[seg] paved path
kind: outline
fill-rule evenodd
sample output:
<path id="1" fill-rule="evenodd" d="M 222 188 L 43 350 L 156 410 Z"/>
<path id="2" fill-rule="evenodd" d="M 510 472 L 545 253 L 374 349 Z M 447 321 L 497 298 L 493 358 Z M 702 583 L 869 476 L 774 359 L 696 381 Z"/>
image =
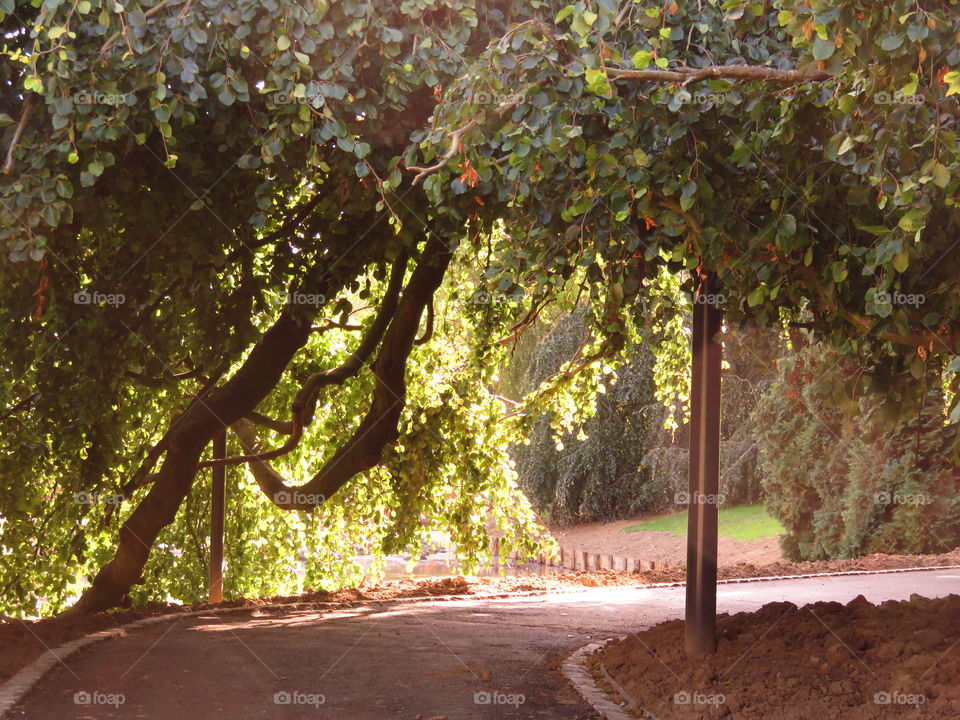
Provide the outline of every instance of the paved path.
<path id="1" fill-rule="evenodd" d="M 259 611 L 185 618 L 130 632 L 128 636 L 88 647 L 49 674 L 12 714 L 12 718 L 107 720 L 261 720 L 433 720 L 596 719 L 559 673 L 558 662 L 576 647 L 683 615 L 683 588 L 647 589 L 616 587 L 514 599 L 437 601 L 402 604 L 375 604 L 324 613 L 305 611 Z M 908 598 L 913 592 L 931 597 L 960 592 L 960 570 L 937 570 L 912 573 L 778 581 L 720 586 L 719 611 L 753 610 L 767 602 L 789 600 L 800 605 L 818 600 L 848 601 L 860 593 L 872 601 Z"/>

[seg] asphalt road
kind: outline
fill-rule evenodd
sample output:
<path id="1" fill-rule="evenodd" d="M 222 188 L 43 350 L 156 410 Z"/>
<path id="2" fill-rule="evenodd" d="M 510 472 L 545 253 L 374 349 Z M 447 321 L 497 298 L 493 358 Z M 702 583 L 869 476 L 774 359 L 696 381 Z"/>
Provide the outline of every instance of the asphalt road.
<path id="1" fill-rule="evenodd" d="M 684 588 L 651 589 L 615 587 L 531 597 L 364 605 L 332 612 L 250 610 L 235 614 L 195 616 L 151 626 L 82 650 L 50 673 L 12 712 L 11 717 L 41 719 L 270 720 L 512 720 L 522 718 L 572 720 L 598 717 L 578 697 L 558 670 L 559 662 L 576 648 L 595 640 L 629 633 L 683 614 Z M 960 570 L 935 570 L 910 573 L 778 581 L 720 586 L 719 612 L 751 611 L 769 602 L 787 600 L 800 605 L 819 600 L 849 601 L 861 593 L 873 602 L 908 598 L 913 592 L 929 597 L 960 593 Z"/>

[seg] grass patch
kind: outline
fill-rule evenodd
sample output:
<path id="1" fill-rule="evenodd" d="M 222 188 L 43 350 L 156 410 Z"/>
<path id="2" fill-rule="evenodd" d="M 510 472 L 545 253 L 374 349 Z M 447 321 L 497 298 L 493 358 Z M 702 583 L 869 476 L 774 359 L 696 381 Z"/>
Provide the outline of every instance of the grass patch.
<path id="1" fill-rule="evenodd" d="M 768 515 L 763 505 L 758 504 L 725 508 L 721 507 L 719 511 L 719 535 L 743 541 L 760 540 L 775 537 L 785 532 L 783 526 L 776 520 Z M 682 511 L 656 517 L 622 529 L 625 533 L 650 530 L 670 532 L 677 536 L 685 536 L 687 529 L 687 511 Z"/>

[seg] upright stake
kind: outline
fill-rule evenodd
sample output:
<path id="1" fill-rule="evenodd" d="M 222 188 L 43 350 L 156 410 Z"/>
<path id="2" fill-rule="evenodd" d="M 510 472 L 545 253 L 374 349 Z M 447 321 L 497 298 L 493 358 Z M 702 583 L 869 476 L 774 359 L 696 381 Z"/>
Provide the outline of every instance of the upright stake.
<path id="1" fill-rule="evenodd" d="M 211 520 L 210 527 L 209 595 L 209 602 L 214 603 L 223 601 L 223 559 L 225 504 L 225 466 L 221 465 L 212 468 Z M 213 457 L 218 459 L 226 456 L 226 432 L 222 432 L 213 439 Z"/>
<path id="2" fill-rule="evenodd" d="M 716 653 L 716 628 L 720 416 L 721 380 L 721 343 L 715 338 L 721 330 L 722 313 L 714 302 L 715 290 L 710 276 L 697 274 L 694 280 L 699 284 L 694 296 L 692 354 L 689 485 L 685 645 L 688 655 L 695 657 Z"/>

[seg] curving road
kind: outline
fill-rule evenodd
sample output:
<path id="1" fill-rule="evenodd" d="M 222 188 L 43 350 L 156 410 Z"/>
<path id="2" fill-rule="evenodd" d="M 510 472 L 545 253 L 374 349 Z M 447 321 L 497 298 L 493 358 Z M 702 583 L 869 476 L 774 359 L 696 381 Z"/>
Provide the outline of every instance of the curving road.
<path id="1" fill-rule="evenodd" d="M 563 720 L 597 718 L 562 677 L 557 665 L 570 651 L 591 641 L 635 631 L 683 615 L 683 588 L 613 587 L 528 597 L 360 605 L 331 612 L 285 610 L 194 616 L 131 631 L 127 636 L 88 647 L 55 668 L 12 712 L 10 718 L 51 719 L 270 720 L 506 720 L 536 718 Z M 960 593 L 960 570 L 931 570 L 910 573 L 789 580 L 720 586 L 719 612 L 749 611 L 769 602 L 787 600 L 799 605 L 820 600 L 849 601 L 861 593 L 873 602 L 907 598 L 914 592 L 930 597 Z"/>

